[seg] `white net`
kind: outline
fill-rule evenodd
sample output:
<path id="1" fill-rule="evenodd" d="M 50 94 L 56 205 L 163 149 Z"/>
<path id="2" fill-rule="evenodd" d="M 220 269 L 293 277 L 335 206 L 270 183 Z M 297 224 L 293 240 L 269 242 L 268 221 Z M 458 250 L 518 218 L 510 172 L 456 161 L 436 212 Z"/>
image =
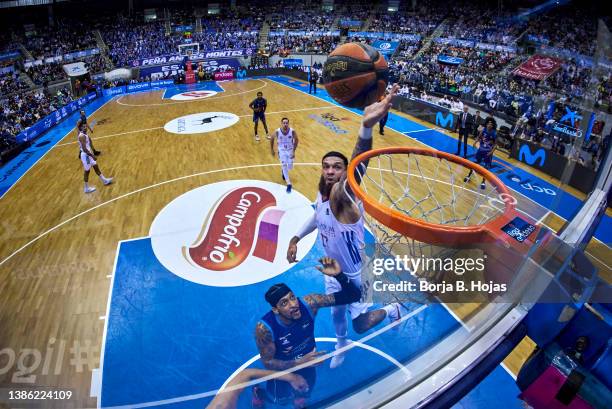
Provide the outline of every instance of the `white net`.
<path id="1" fill-rule="evenodd" d="M 460 227 L 482 225 L 502 215 L 508 198 L 494 185 L 484 180 L 482 175 L 475 172 L 468 178 L 470 168 L 442 157 L 406 152 L 402 153 L 382 153 L 370 158 L 367 172 L 363 172 L 364 166 L 357 166 L 361 192 L 384 208 L 387 217 L 394 210 L 405 216 L 437 225 Z M 364 272 L 368 277 L 364 277 L 370 283 L 379 278 L 375 273 L 375 263 L 390 259 L 407 261 L 407 269 L 395 269 L 392 275 L 386 270 L 384 278 L 386 282 L 424 279 L 434 284 L 457 279 L 457 260 L 484 256 L 478 242 L 468 246 L 461 242 L 458 246 L 442 245 L 444 232 L 431 232 L 428 239 L 423 239 L 422 230 L 415 231 L 423 241 L 402 234 L 373 217 L 366 209 L 364 216 L 367 226 L 374 238 L 374 244 L 365 247 L 369 263 Z M 404 297 L 403 301 L 417 301 L 409 298 L 416 295 L 412 292 L 394 294 L 392 298 Z M 419 301 L 423 302 L 422 295 L 418 295 Z M 394 299 L 379 300 L 373 300 L 387 302 Z"/>

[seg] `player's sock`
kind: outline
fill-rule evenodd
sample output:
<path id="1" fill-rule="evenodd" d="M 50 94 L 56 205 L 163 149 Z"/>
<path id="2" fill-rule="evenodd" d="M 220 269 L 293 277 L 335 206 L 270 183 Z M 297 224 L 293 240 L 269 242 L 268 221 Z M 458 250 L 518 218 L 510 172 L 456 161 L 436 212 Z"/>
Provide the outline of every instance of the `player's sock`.
<path id="1" fill-rule="evenodd" d="M 288 185 L 291 185 L 291 181 L 289 176 L 289 172 L 286 166 L 282 166 L 283 180 L 285 180 Z"/>
<path id="2" fill-rule="evenodd" d="M 343 352 L 333 356 L 330 362 L 330 369 L 334 369 L 342 365 L 344 361 L 345 357 L 345 352 Z M 337 336 L 337 342 L 335 348 L 337 350 L 344 347 L 344 346 L 348 345 L 349 341 L 346 336 L 346 335 L 342 336 Z"/>

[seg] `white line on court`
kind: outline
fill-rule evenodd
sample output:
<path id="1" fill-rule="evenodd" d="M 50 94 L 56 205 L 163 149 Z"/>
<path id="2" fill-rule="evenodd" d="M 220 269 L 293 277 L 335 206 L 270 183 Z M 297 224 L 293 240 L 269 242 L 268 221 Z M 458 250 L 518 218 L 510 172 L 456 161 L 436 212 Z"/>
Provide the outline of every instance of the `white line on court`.
<path id="1" fill-rule="evenodd" d="M 143 129 L 123 132 L 119 133 L 111 134 L 93 138 L 94 137 L 90 138 L 94 141 L 108 138 L 118 136 L 149 131 L 161 129 L 165 127 L 161 126 L 159 127 L 147 128 Z M 290 110 L 280 111 L 266 112 L 267 115 L 280 114 L 293 112 L 297 112 L 313 110 L 318 110 L 334 108 L 334 105 L 331 105 L 323 107 L 317 107 L 296 109 Z M 74 142 L 69 142 L 55 145 L 54 148 L 64 146 L 77 144 L 79 141 L 72 141 Z M 251 117 L 253 114 L 246 114 L 244 115 L 239 115 L 239 117 Z"/>
<path id="2" fill-rule="evenodd" d="M 53 147 L 57 146 L 57 142 L 55 145 L 51 147 L 37 160 L 33 164 L 12 184 L 10 186 L 1 196 L 0 194 L 0 199 L 2 199 L 21 179 L 41 160 L 53 149 Z M 103 107 L 105 106 L 115 98 L 113 97 L 103 104 L 87 116 L 90 117 Z M 63 137 L 58 140 L 58 142 L 64 139 L 72 132 L 72 127 Z"/>
<path id="3" fill-rule="evenodd" d="M 411 131 L 400 132 L 403 134 L 409 134 L 422 132 L 433 131 L 440 131 L 443 129 L 441 128 L 428 128 L 426 129 Z"/>
<path id="4" fill-rule="evenodd" d="M 160 129 L 163 129 L 163 127 L 152 127 L 154 128 L 149 128 L 131 131 L 129 131 L 113 134 L 92 138 L 90 138 L 94 141 L 111 137 L 118 136 L 135 133 L 143 132 Z M 71 145 L 76 144 L 79 142 L 77 141 L 72 141 L 74 142 L 69 142 L 55 145 L 54 148 L 57 147 Z"/>
<path id="5" fill-rule="evenodd" d="M 263 377 L 247 382 L 235 385 L 225 389 L 223 392 L 227 392 L 245 388 L 261 383 L 298 370 L 318 364 L 340 353 L 342 353 L 356 347 L 355 342 L 351 342 L 346 346 L 327 354 L 321 356 L 304 364 L 298 365 L 289 370 L 279 371 L 270 376 Z M 118 406 L 105 407 L 107 409 L 132 409 L 157 406 L 188 401 L 210 397 L 215 395 L 221 391 L 222 388 L 201 393 L 151 402 L 147 402 Z M 388 324 L 381 328 L 356 341 L 359 344 L 363 344 L 382 333 L 387 331 L 397 326 L 420 313 L 429 306 L 423 305 L 398 320 Z M 254 362 L 259 356 L 250 359 Z M 402 366 L 407 372 L 408 369 Z"/>
<path id="6" fill-rule="evenodd" d="M 69 218 L 42 233 L 22 246 L 0 262 L 0 266 L 20 252 L 41 238 L 56 230 L 66 224 L 78 218 L 99 208 L 129 196 L 160 186 L 189 178 L 211 174 L 220 173 L 228 171 L 275 166 L 276 167 L 281 167 L 280 163 L 276 163 L 272 164 L 264 164 L 240 166 L 234 167 L 211 170 L 197 173 L 190 175 L 183 176 L 153 184 L 121 195 L 92 207 Z M 295 163 L 294 166 L 320 166 L 320 163 Z"/>
<path id="7" fill-rule="evenodd" d="M 132 104 L 122 103 L 121 100 L 122 98 L 132 94 L 123 95 L 116 100 L 117 103 L 124 106 L 140 107 L 159 106 L 163 106 L 175 104 L 190 103 L 204 101 L 209 101 L 240 95 L 260 90 L 268 86 L 268 82 L 257 78 L 253 78 L 252 81 L 258 81 L 263 82 L 263 85 L 257 88 L 236 93 L 226 95 L 214 96 L 209 98 L 184 101 L 177 101 L 162 103 L 138 104 Z M 151 92 L 151 89 L 146 91 Z"/>

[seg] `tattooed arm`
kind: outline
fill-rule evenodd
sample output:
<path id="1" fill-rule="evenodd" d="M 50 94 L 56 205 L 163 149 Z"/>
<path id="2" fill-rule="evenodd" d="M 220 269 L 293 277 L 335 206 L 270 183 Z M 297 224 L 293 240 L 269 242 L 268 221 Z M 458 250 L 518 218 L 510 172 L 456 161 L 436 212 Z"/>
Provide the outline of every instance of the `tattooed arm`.
<path id="1" fill-rule="evenodd" d="M 258 322 L 256 326 L 255 336 L 256 340 L 256 344 L 260 353 L 261 359 L 264 366 L 268 369 L 280 371 L 289 369 L 293 367 L 313 360 L 326 353 L 325 351 L 320 352 L 312 351 L 309 353 L 298 359 L 292 360 L 283 360 L 275 359 L 274 357 L 276 350 L 274 340 L 270 331 L 263 323 Z"/>
<path id="2" fill-rule="evenodd" d="M 360 289 L 343 274 L 337 260 L 327 257 L 325 257 L 319 260 L 323 266 L 317 266 L 317 269 L 326 275 L 334 277 L 341 284 L 341 291 L 327 295 L 319 294 L 309 294 L 303 298 L 304 302 L 308 304 L 313 314 L 316 315 L 319 309 L 336 305 L 340 305 L 349 304 L 358 301 L 362 295 Z"/>

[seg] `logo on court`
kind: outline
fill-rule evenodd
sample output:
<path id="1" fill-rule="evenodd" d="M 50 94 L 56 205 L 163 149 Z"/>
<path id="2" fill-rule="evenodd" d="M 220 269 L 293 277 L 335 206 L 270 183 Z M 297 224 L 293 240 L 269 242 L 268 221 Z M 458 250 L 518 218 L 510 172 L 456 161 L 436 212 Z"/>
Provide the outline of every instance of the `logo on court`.
<path id="1" fill-rule="evenodd" d="M 442 112 L 437 112 L 436 115 L 435 122 L 436 120 L 436 125 L 441 127 L 444 128 L 449 128 L 449 129 L 453 127 L 453 117 L 452 113 L 448 113 L 445 117 Z"/>
<path id="2" fill-rule="evenodd" d="M 254 243 L 256 243 L 253 256 L 273 263 L 278 241 L 278 227 L 285 212 L 274 208 L 276 200 L 273 194 L 266 190 L 258 187 L 242 187 L 230 191 L 221 200 L 211 217 L 204 221 L 201 234 L 203 238 L 193 245 L 184 249 L 184 253 L 187 260 L 205 269 L 220 271 L 228 270 L 241 264 L 249 254 Z M 254 235 L 261 215 L 261 221 L 258 236 Z"/>
<path id="3" fill-rule="evenodd" d="M 178 134 L 195 134 L 216 131 L 230 127 L 239 121 L 239 117 L 234 114 L 226 112 L 205 112 L 203 113 L 193 114 L 177 118 L 174 119 L 165 124 L 164 129 L 168 132 Z"/>
<path id="4" fill-rule="evenodd" d="M 519 153 L 519 160 L 525 162 L 530 165 L 534 165 L 538 160 L 540 167 L 544 166 L 545 161 L 546 157 L 546 153 L 544 149 L 538 149 L 533 155 L 530 148 L 527 144 L 521 146 Z"/>
<path id="5" fill-rule="evenodd" d="M 205 90 L 196 90 L 177 94 L 172 96 L 171 99 L 181 101 L 196 100 L 208 98 L 217 94 L 217 91 Z"/>
<path id="6" fill-rule="evenodd" d="M 152 247 L 160 263 L 174 274 L 186 280 L 209 286 L 228 287 L 248 285 L 272 278 L 292 268 L 286 259 L 287 245 L 296 232 L 296 228 L 303 224 L 313 213 L 310 201 L 298 192 L 286 193 L 285 186 L 269 182 L 253 180 L 237 180 L 211 184 L 189 191 L 170 202 L 155 218 L 150 231 Z M 314 244 L 316 235 L 310 235 L 300 241 L 298 258 L 305 255 Z"/>

